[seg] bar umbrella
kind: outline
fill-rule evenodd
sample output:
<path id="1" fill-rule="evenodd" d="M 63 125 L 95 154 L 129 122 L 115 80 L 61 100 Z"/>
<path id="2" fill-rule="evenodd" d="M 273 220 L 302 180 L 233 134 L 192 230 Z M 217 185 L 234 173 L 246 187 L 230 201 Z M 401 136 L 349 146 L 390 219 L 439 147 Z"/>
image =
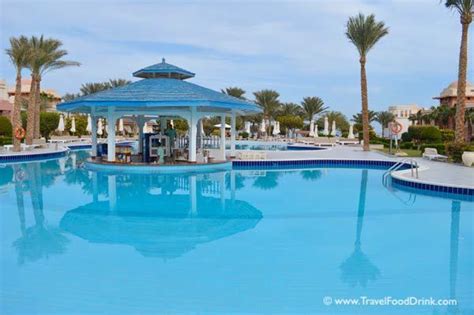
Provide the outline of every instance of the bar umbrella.
<path id="1" fill-rule="evenodd" d="M 353 123 L 351 123 L 349 128 L 348 139 L 354 139 L 355 137 L 353 131 Z"/>
<path id="2" fill-rule="evenodd" d="M 266 132 L 266 128 L 265 121 L 266 120 L 262 119 L 260 130 L 263 134 L 264 133 Z"/>
<path id="3" fill-rule="evenodd" d="M 91 133 L 92 129 L 92 124 L 91 117 L 92 116 L 88 115 L 87 122 L 86 131 L 90 133 Z"/>
<path id="4" fill-rule="evenodd" d="M 70 131 L 71 133 L 75 133 L 76 131 L 76 126 L 75 117 L 73 116 L 72 118 Z"/>
<path id="5" fill-rule="evenodd" d="M 324 120 L 324 126 L 323 135 L 327 136 L 328 134 L 329 136 L 329 126 L 328 117 L 326 116 Z"/>
<path id="6" fill-rule="evenodd" d="M 279 135 L 280 134 L 279 123 L 277 120 L 274 125 L 274 126 L 272 134 L 275 136 Z"/>
<path id="7" fill-rule="evenodd" d="M 314 130 L 313 134 L 314 133 L 313 137 L 316 138 L 318 138 L 318 125 L 316 124 L 314 124 Z"/>
<path id="8" fill-rule="evenodd" d="M 331 136 L 336 136 L 336 124 L 335 120 L 332 121 Z"/>

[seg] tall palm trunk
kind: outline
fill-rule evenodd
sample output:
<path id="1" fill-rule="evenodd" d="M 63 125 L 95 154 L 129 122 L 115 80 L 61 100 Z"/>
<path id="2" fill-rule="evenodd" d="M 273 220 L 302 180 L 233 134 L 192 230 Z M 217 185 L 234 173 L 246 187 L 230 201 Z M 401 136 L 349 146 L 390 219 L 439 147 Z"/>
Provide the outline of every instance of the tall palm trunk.
<path id="1" fill-rule="evenodd" d="M 457 98 L 456 114 L 455 133 L 455 142 L 460 143 L 465 142 L 465 108 L 466 86 L 467 61 L 468 41 L 468 30 L 470 21 L 464 21 L 462 16 L 461 18 L 462 28 L 462 33 L 460 50 L 459 61 L 458 77 Z"/>
<path id="2" fill-rule="evenodd" d="M 366 60 L 365 56 L 360 56 L 360 63 L 361 67 L 360 71 L 361 81 L 361 89 L 362 111 L 362 117 L 363 139 L 363 151 L 369 151 L 369 125 L 368 102 L 368 93 L 366 72 L 365 68 Z"/>
<path id="3" fill-rule="evenodd" d="M 40 138 L 40 112 L 41 108 L 40 87 L 41 77 L 39 74 L 36 79 L 36 88 L 35 86 L 36 92 L 36 97 L 35 102 L 36 100 L 35 111 L 35 123 L 34 136 L 35 140 Z"/>
<path id="4" fill-rule="evenodd" d="M 13 137 L 13 150 L 18 153 L 21 149 L 21 140 L 17 139 L 15 136 L 15 130 L 22 127 L 21 116 L 21 105 L 22 101 L 21 92 L 21 70 L 17 72 L 16 80 L 15 95 L 14 105 L 12 117 L 12 121 L 13 131 L 12 133 Z"/>
<path id="5" fill-rule="evenodd" d="M 35 116 L 36 98 L 37 94 L 36 93 L 36 75 L 32 74 L 32 79 L 29 98 L 27 116 L 27 123 L 26 140 L 26 144 L 31 145 L 33 141 L 35 134 Z"/>

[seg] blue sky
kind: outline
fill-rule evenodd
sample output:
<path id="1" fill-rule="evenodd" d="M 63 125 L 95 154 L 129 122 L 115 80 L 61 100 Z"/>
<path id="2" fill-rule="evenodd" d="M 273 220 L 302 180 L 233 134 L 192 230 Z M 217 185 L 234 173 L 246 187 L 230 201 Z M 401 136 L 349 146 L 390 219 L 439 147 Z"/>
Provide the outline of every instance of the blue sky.
<path id="1" fill-rule="evenodd" d="M 460 33 L 459 17 L 444 7 L 438 0 L 373 1 L 351 0 L 276 1 L 201 1 L 49 0 L 0 0 L 0 43 L 2 51 L 7 47 L 9 36 L 42 34 L 62 40 L 72 59 L 82 63 L 81 67 L 64 69 L 49 73 L 44 78 L 43 86 L 56 89 L 61 93 L 78 92 L 81 83 L 106 80 L 110 78 L 132 78 L 131 73 L 139 68 L 159 62 L 163 56 L 168 62 L 197 73 L 192 82 L 215 89 L 238 85 L 247 91 L 247 97 L 252 98 L 252 92 L 261 89 L 275 89 L 280 93 L 282 101 L 300 102 L 304 96 L 320 96 L 332 110 L 342 111 L 349 117 L 360 110 L 359 69 L 357 52 L 343 34 L 347 18 L 360 12 L 367 14 L 373 13 L 390 27 L 390 34 L 379 42 L 368 56 L 369 107 L 374 110 L 385 110 L 389 105 L 415 103 L 428 107 L 437 103 L 432 98 L 457 77 L 457 68 Z M 14 70 L 3 52 L 0 59 L 0 77 L 13 84 Z M 473 81 L 473 56 L 471 48 L 468 80 Z M 471 27 L 470 42 L 472 48 L 474 32 Z"/>

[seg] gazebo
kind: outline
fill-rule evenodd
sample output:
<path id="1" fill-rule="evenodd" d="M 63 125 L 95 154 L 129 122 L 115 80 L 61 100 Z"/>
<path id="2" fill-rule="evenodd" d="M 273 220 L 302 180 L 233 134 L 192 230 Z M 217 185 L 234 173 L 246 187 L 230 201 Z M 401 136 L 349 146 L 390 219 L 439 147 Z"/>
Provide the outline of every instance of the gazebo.
<path id="1" fill-rule="evenodd" d="M 226 155 L 225 150 L 225 117 L 231 117 L 231 136 L 230 140 L 231 156 L 235 156 L 236 116 L 254 114 L 261 112 L 260 107 L 254 103 L 224 94 L 189 82 L 184 80 L 194 77 L 194 73 L 173 65 L 166 63 L 164 57 L 161 63 L 149 66 L 134 72 L 133 76 L 142 79 L 130 84 L 77 98 L 69 102 L 65 102 L 57 105 L 58 111 L 84 113 L 90 114 L 92 122 L 92 157 L 97 156 L 97 122 L 99 118 L 107 118 L 107 162 L 114 162 L 116 158 L 115 149 L 116 141 L 115 126 L 117 120 L 123 117 L 127 117 L 135 120 L 138 126 L 139 134 L 139 152 L 142 152 L 144 135 L 143 127 L 149 119 L 159 119 L 161 126 L 171 119 L 185 119 L 189 125 L 188 136 L 188 161 L 195 164 L 197 160 L 197 149 L 198 125 L 203 117 L 216 116 L 221 116 L 220 141 L 220 159 L 225 160 Z"/>

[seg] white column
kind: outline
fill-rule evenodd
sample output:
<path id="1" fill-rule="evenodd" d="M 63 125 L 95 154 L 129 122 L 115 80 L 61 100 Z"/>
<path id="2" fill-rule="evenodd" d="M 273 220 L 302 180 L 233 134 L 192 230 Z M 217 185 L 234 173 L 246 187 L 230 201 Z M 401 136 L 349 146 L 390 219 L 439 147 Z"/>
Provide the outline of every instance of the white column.
<path id="1" fill-rule="evenodd" d="M 143 115 L 139 115 L 136 120 L 137 125 L 139 130 L 139 135 L 138 152 L 141 153 L 142 153 L 143 143 L 143 128 L 145 124 L 145 119 Z"/>
<path id="2" fill-rule="evenodd" d="M 230 153 L 231 157 L 235 157 L 235 150 L 236 132 L 236 113 L 234 112 L 232 112 L 231 119 L 231 131 L 230 148 L 231 152 Z"/>
<path id="3" fill-rule="evenodd" d="M 92 157 L 96 157 L 97 155 L 97 117 L 93 116 L 91 116 L 91 132 L 92 150 L 91 155 Z"/>
<path id="4" fill-rule="evenodd" d="M 115 161 L 115 129 L 116 119 L 114 115 L 113 114 L 109 114 L 107 118 L 107 151 L 108 151 L 107 155 L 107 159 L 110 163 Z"/>
<path id="5" fill-rule="evenodd" d="M 196 162 L 196 148 L 197 124 L 197 120 L 196 109 L 192 107 L 191 112 L 190 119 L 188 120 L 189 124 L 189 156 L 188 161 L 191 162 Z"/>
<path id="6" fill-rule="evenodd" d="M 226 159 L 225 152 L 225 144 L 226 146 L 225 139 L 225 115 L 222 115 L 221 118 L 220 137 L 220 151 L 221 159 L 224 160 Z"/>

